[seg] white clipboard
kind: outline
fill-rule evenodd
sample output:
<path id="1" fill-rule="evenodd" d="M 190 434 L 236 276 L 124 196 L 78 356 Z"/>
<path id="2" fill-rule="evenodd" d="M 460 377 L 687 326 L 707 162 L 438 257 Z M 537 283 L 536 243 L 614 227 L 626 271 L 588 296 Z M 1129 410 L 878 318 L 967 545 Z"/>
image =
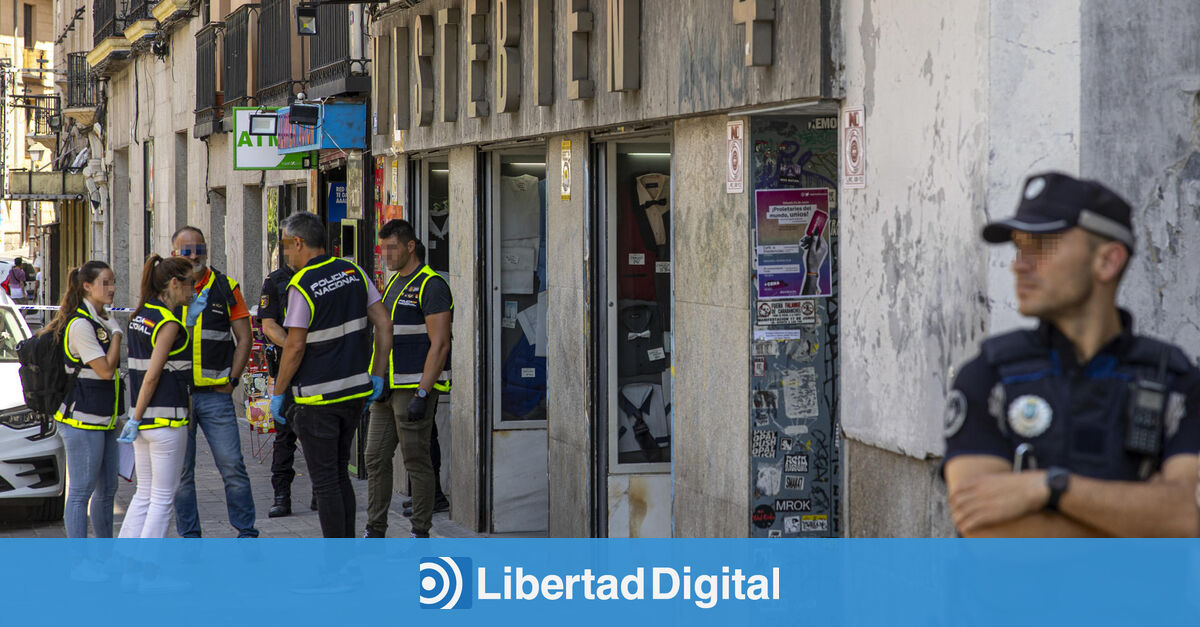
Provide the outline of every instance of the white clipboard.
<path id="1" fill-rule="evenodd" d="M 128 482 L 132 482 L 134 477 L 135 463 L 135 457 L 133 443 L 118 442 L 118 451 L 119 455 L 118 468 L 118 475 Z"/>

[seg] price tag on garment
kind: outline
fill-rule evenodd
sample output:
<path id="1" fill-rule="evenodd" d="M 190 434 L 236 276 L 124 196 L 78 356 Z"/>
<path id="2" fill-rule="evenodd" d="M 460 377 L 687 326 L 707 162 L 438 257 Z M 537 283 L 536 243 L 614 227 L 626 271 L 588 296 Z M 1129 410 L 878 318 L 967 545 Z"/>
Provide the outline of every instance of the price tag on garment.
<path id="1" fill-rule="evenodd" d="M 665 352 L 663 348 L 659 347 L 648 351 L 648 356 L 649 360 L 654 361 L 661 360 L 665 358 Z"/>
<path id="2" fill-rule="evenodd" d="M 645 255 L 643 254 L 630 253 L 628 256 L 628 265 L 635 266 L 641 266 L 645 265 Z"/>
<path id="3" fill-rule="evenodd" d="M 656 263 L 656 272 L 662 274 L 671 274 L 671 263 L 668 261 L 660 261 Z"/>
<path id="4" fill-rule="evenodd" d="M 504 328 L 512 329 L 516 327 L 516 318 L 502 318 L 501 322 L 501 326 Z"/>
<path id="5" fill-rule="evenodd" d="M 535 368 L 521 368 L 521 378 L 533 378 L 536 376 L 536 372 Z"/>

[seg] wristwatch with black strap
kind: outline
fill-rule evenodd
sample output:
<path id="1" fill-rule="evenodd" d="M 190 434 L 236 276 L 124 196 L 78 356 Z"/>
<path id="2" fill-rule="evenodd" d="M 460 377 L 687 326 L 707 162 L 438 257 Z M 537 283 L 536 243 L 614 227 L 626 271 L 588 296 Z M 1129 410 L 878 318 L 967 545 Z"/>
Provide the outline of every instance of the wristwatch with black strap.
<path id="1" fill-rule="evenodd" d="M 1070 473 L 1067 469 L 1059 467 L 1052 467 L 1047 470 L 1046 479 L 1046 484 L 1050 492 L 1046 506 L 1048 509 L 1057 511 L 1059 502 L 1062 496 L 1067 490 L 1069 486 Z"/>

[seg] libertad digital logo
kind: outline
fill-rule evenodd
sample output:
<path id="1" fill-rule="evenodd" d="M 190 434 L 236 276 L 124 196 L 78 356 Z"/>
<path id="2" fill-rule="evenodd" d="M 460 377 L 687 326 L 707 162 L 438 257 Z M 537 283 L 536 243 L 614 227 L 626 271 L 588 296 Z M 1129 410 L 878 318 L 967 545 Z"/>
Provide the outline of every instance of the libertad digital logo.
<path id="1" fill-rule="evenodd" d="M 472 562 L 468 557 L 422 557 L 419 566 L 419 604 L 424 609 L 470 609 L 473 594 L 472 575 Z"/>

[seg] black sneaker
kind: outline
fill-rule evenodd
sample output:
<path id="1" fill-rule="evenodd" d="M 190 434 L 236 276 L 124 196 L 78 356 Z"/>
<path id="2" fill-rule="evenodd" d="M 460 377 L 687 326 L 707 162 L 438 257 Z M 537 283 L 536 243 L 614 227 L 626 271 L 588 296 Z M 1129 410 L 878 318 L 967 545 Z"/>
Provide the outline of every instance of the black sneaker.
<path id="1" fill-rule="evenodd" d="M 443 496 L 435 501 L 433 511 L 435 513 L 448 512 L 450 508 L 450 504 L 447 498 Z"/>
<path id="2" fill-rule="evenodd" d="M 385 534 L 383 533 L 376 532 L 369 528 L 364 530 L 363 538 L 386 538 Z"/>
<path id="3" fill-rule="evenodd" d="M 268 513 L 269 518 L 272 518 L 288 516 L 292 513 L 291 508 L 290 497 L 276 496 L 273 504 Z"/>

